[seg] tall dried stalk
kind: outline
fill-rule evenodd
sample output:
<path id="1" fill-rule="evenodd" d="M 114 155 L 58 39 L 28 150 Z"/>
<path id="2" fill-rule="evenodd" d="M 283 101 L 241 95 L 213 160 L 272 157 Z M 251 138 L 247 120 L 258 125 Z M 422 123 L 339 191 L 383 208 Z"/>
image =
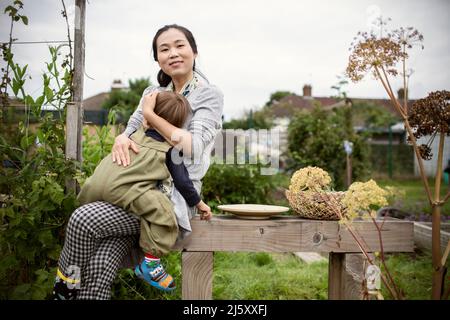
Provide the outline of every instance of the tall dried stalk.
<path id="1" fill-rule="evenodd" d="M 408 93 L 406 67 L 406 61 L 408 57 L 407 50 L 418 44 L 422 45 L 423 37 L 418 31 L 411 27 L 406 29 L 401 28 L 379 38 L 373 34 L 362 32 L 358 33 L 359 39 L 353 45 L 346 73 L 352 81 L 359 82 L 370 71 L 381 83 L 389 97 L 395 110 L 401 115 L 407 132 L 409 141 L 413 147 L 418 162 L 420 175 L 422 179 L 428 200 L 432 208 L 432 258 L 433 270 L 432 299 L 441 299 L 444 294 L 444 275 L 446 271 L 445 263 L 442 259 L 440 241 L 440 208 L 450 197 L 450 192 L 441 200 L 440 195 L 442 172 L 442 165 L 445 136 L 450 134 L 450 92 L 445 90 L 430 93 L 428 97 L 417 101 L 413 105 L 412 110 L 408 110 L 406 93 Z M 417 138 L 427 135 L 434 136 L 439 135 L 439 142 L 437 162 L 437 169 L 435 177 L 434 195 L 432 192 L 424 168 L 423 160 L 431 158 L 429 145 L 418 146 Z M 396 98 L 390 84 L 389 76 L 397 76 L 396 64 L 401 61 L 402 66 L 404 100 L 402 106 Z"/>

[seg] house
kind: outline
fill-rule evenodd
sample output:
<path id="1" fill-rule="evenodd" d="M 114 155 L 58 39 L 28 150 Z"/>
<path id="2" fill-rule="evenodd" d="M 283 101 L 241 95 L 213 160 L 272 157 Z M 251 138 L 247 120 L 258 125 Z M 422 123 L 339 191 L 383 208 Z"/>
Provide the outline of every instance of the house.
<path id="1" fill-rule="evenodd" d="M 90 97 L 83 100 L 84 123 L 91 125 L 106 125 L 108 120 L 108 111 L 102 108 L 103 103 L 110 97 L 110 93 L 113 91 L 127 89 L 126 85 L 124 85 L 120 79 L 115 79 L 112 84 L 110 92 L 103 92 Z"/>
<path id="2" fill-rule="evenodd" d="M 397 152 L 407 152 L 410 164 L 406 165 L 413 171 L 413 156 L 415 162 L 414 167 L 414 171 L 417 176 L 417 161 L 413 153 L 412 148 L 408 147 L 406 140 L 406 132 L 400 116 L 394 108 L 390 99 L 349 98 L 344 100 L 331 97 L 317 97 L 312 95 L 312 86 L 306 83 L 303 87 L 303 96 L 292 94 L 274 102 L 270 107 L 273 113 L 275 126 L 280 130 L 280 152 L 285 153 L 288 147 L 288 132 L 287 130 L 290 120 L 296 112 L 303 110 L 309 111 L 313 110 L 315 106 L 319 105 L 326 110 L 330 110 L 347 106 L 354 106 L 364 102 L 376 105 L 388 111 L 399 120 L 398 123 L 382 128 L 370 128 L 371 138 L 369 141 L 372 145 L 379 145 L 377 149 L 389 148 L 391 151 L 393 146 L 399 146 Z M 357 118 L 354 128 L 356 132 L 361 132 L 369 130 L 364 123 L 359 122 Z M 425 163 L 427 175 L 433 171 L 432 160 Z M 397 91 L 397 98 L 403 102 L 404 93 L 403 88 Z M 407 100 L 408 108 L 411 108 L 415 100 Z M 450 154 L 444 157 L 445 163 L 450 158 Z M 394 159 L 404 158 L 394 155 Z"/>
<path id="3" fill-rule="evenodd" d="M 271 109 L 275 118 L 274 120 L 276 127 L 281 130 L 280 144 L 286 147 L 287 137 L 287 128 L 291 118 L 297 112 L 302 110 L 311 111 L 319 104 L 325 110 L 331 110 L 342 107 L 355 105 L 361 102 L 366 102 L 377 105 L 386 110 L 396 117 L 400 119 L 399 115 L 393 107 L 389 99 L 378 99 L 348 98 L 344 100 L 332 97 L 316 97 L 312 96 L 312 86 L 307 84 L 303 86 L 303 95 L 301 96 L 295 94 L 287 96 L 272 104 Z M 379 128 L 373 132 L 373 136 L 372 140 L 374 144 L 387 144 L 389 140 L 389 127 L 384 128 Z M 397 127 L 391 133 L 394 135 L 393 144 L 404 143 L 404 136 L 405 130 Z M 366 129 L 363 123 L 355 123 L 355 129 L 358 133 Z M 398 91 L 398 99 L 403 100 L 403 89 Z M 413 101 L 408 101 L 408 107 L 412 106 Z"/>

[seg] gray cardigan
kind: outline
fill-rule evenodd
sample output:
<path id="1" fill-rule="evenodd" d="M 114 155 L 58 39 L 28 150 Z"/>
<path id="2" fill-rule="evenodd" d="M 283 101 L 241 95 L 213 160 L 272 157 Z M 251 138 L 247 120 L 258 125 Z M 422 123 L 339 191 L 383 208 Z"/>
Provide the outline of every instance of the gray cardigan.
<path id="1" fill-rule="evenodd" d="M 209 169 L 211 152 L 214 145 L 216 135 L 222 127 L 223 101 L 223 94 L 217 87 L 211 84 L 201 73 L 197 72 L 199 83 L 197 88 L 189 93 L 186 97 L 190 104 L 192 109 L 192 113 L 188 118 L 183 128 L 189 131 L 192 135 L 192 151 L 193 159 L 186 157 L 182 159 L 196 190 L 200 195 L 201 189 L 201 180 Z M 172 191 L 171 200 L 173 203 L 179 226 L 189 232 L 191 231 L 190 220 L 195 214 L 195 208 L 189 207 L 184 199 L 175 187 Z M 127 127 L 124 132 L 129 136 L 141 126 L 143 121 L 142 106 L 142 97 L 139 105 L 128 121 Z M 163 87 L 151 86 L 144 90 L 143 96 L 158 90 L 163 91 L 167 89 Z"/>

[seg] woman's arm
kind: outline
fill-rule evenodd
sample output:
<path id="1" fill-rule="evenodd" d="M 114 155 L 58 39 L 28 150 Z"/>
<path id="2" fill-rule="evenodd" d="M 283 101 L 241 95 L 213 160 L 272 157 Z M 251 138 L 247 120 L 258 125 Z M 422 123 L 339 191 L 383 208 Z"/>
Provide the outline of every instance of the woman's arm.
<path id="1" fill-rule="evenodd" d="M 208 86 L 199 88 L 195 99 L 190 103 L 193 110 L 193 115 L 188 126 L 188 131 L 176 127 L 154 113 L 154 107 L 156 100 L 156 94 L 151 94 L 143 98 L 143 116 L 166 140 L 178 149 L 182 150 L 184 155 L 188 157 L 192 157 L 192 155 L 201 155 L 206 147 L 215 137 L 218 131 L 221 127 L 223 108 L 223 95 L 218 89 L 212 86 Z"/>
<path id="2" fill-rule="evenodd" d="M 170 144 L 178 149 L 183 151 L 184 154 L 191 155 L 191 141 L 192 137 L 190 132 L 174 126 L 166 120 L 159 116 L 153 111 L 155 106 L 157 93 L 153 93 L 148 95 L 143 98 L 142 111 L 143 116 L 153 128 L 155 128 Z"/>

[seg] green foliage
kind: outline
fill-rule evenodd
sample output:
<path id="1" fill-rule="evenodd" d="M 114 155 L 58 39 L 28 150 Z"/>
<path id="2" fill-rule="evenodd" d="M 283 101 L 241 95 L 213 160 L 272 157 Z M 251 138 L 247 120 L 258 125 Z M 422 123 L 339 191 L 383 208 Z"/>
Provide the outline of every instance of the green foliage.
<path id="1" fill-rule="evenodd" d="M 411 254 L 399 253 L 401 254 L 387 254 L 386 264 L 392 274 L 394 280 L 397 285 L 404 293 L 407 300 L 428 300 L 430 296 L 432 280 L 432 260 L 430 252 L 425 251 Z M 393 299 L 384 285 L 382 285 L 382 293 L 385 299 Z"/>
<path id="2" fill-rule="evenodd" d="M 266 109 L 259 110 L 254 112 L 252 110 L 245 112 L 244 117 L 239 119 L 233 119 L 227 122 L 223 122 L 223 129 L 241 129 L 245 130 L 252 129 L 269 129 L 273 126 L 273 122 L 270 110 L 266 108 Z"/>
<path id="3" fill-rule="evenodd" d="M 375 144 L 370 144 L 370 156 L 373 174 L 382 177 L 387 177 L 389 172 L 389 152 L 391 151 L 392 159 L 392 168 L 393 176 L 399 178 L 410 177 L 414 176 L 414 151 L 412 146 L 408 144 L 393 144 L 390 151 L 389 150 L 389 145 Z"/>
<path id="4" fill-rule="evenodd" d="M 83 151 L 82 176 L 78 177 L 80 183 L 83 184 L 85 178 L 91 176 L 99 162 L 107 155 L 111 152 L 112 146 L 114 143 L 114 133 L 119 130 L 116 124 L 116 117 L 118 112 L 114 107 L 108 114 L 108 122 L 106 126 L 99 127 L 95 127 L 96 135 L 91 135 L 87 126 L 83 128 Z"/>
<path id="5" fill-rule="evenodd" d="M 338 82 L 330 88 L 336 90 L 336 96 L 333 96 L 336 98 L 340 100 L 348 99 L 347 98 L 347 93 L 345 89 L 344 91 L 344 87 L 348 85 L 348 81 L 345 75 L 339 75 L 337 76 Z"/>
<path id="6" fill-rule="evenodd" d="M 392 205 L 392 206 L 405 212 L 408 214 L 407 219 L 431 221 L 431 210 L 427 196 L 423 190 L 423 182 L 421 178 L 408 178 L 406 179 L 397 179 L 393 180 L 385 179 L 380 179 L 376 181 L 380 186 L 384 188 L 389 186 L 395 188 L 396 192 L 396 196 Z M 450 223 L 450 202 L 446 202 L 441 208 L 441 218 Z M 450 190 L 450 185 L 447 189 L 446 187 L 441 188 L 441 198 L 444 198 L 446 193 Z M 429 185 L 435 185 L 435 179 L 430 177 L 428 179 Z"/>
<path id="7" fill-rule="evenodd" d="M 317 166 L 329 172 L 334 182 L 334 186 L 337 190 L 343 188 L 346 166 L 346 155 L 343 146 L 344 139 L 353 142 L 352 164 L 353 180 L 362 180 L 367 175 L 369 166 L 367 151 L 367 145 L 363 138 L 355 134 L 353 131 L 351 119 L 351 110 L 347 108 L 341 108 L 331 112 L 327 112 L 318 107 L 311 112 L 302 111 L 295 116 L 290 123 L 288 129 L 288 148 L 290 156 L 290 168 L 294 170 L 308 166 Z"/>
<path id="8" fill-rule="evenodd" d="M 0 254 L 1 264 L 0 273 L 3 298 L 45 298 L 51 287 L 42 287 L 48 284 L 48 272 L 56 264 L 61 248 L 63 227 L 69 215 L 75 207 L 75 194 L 65 193 L 64 187 L 67 180 L 75 175 L 76 168 L 74 163 L 65 159 L 64 151 L 65 141 L 64 127 L 62 121 L 53 119 L 52 114 L 46 114 L 41 120 L 40 126 L 33 132 L 29 132 L 28 127 L 20 123 L 18 132 L 13 140 L 0 133 L 0 160 L 3 165 L 0 168 L 0 193 L 5 195 L 0 212 L 2 227 L 0 238 Z M 5 260 L 10 262 L 3 264 Z"/>
<path id="9" fill-rule="evenodd" d="M 267 107 L 271 105 L 276 101 L 278 101 L 287 96 L 295 94 L 293 92 L 287 91 L 276 91 L 270 95 L 269 101 L 266 102 L 265 107 Z"/>
<path id="10" fill-rule="evenodd" d="M 392 125 L 401 120 L 400 119 L 384 108 L 377 105 L 373 103 L 365 102 L 355 102 L 352 107 L 352 116 L 354 125 L 361 125 L 368 129 L 382 128 L 386 128 Z"/>
<path id="11" fill-rule="evenodd" d="M 140 78 L 142 79 L 129 80 L 129 90 L 120 89 L 122 90 L 113 90 L 110 94 L 109 98 L 103 103 L 102 108 L 110 110 L 114 108 L 119 111 L 120 115 L 119 121 L 124 122 L 129 118 L 139 104 L 141 98 L 144 90 L 152 84 L 148 78 Z"/>
<path id="12" fill-rule="evenodd" d="M 21 66 L 13 61 L 13 55 L 8 48 L 3 47 L 3 58 L 12 74 L 6 74 L 4 82 L 17 97 L 17 102 L 26 105 L 19 117 L 8 117 L 8 112 L 0 114 L 0 189 L 0 299 L 46 299 L 51 292 L 55 273 L 55 269 L 61 248 L 64 227 L 69 215 L 75 209 L 75 195 L 65 191 L 65 182 L 76 174 L 76 164 L 72 161 L 66 160 L 64 152 L 65 148 L 65 137 L 64 118 L 65 108 L 71 96 L 71 70 L 67 68 L 59 68 L 61 51 L 61 47 L 50 47 L 50 62 L 46 63 L 47 70 L 42 76 L 42 94 L 35 99 L 25 92 L 24 85 L 27 78 L 27 65 Z M 55 106 L 61 117 L 54 118 L 52 114 L 44 113 L 42 109 L 43 104 Z M 25 24 L 29 21 L 9 6 L 6 11 L 15 22 L 17 17 Z M 34 128 L 29 125 L 32 118 L 39 119 L 39 124 Z M 2 99 L 2 111 L 8 106 L 6 99 Z M 13 4 L 22 6 L 19 0 Z M 2 93 L 7 98 L 6 90 Z"/>
<path id="13" fill-rule="evenodd" d="M 202 193 L 203 198 L 213 210 L 217 210 L 217 206 L 221 204 L 237 204 L 241 203 L 268 204 L 272 202 L 271 192 L 276 187 L 272 176 L 268 175 L 261 175 L 261 165 L 239 165 L 217 164 L 212 164 L 209 169 L 203 180 Z"/>

